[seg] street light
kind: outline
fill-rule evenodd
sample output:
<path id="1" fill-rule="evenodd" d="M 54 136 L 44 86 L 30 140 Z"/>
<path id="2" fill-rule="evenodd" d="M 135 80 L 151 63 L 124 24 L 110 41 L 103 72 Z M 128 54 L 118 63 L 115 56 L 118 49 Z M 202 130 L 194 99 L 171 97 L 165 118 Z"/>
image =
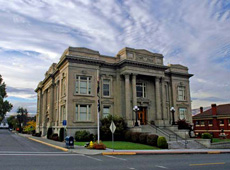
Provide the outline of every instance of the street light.
<path id="1" fill-rule="evenodd" d="M 170 111 L 172 112 L 172 125 L 175 125 L 175 120 L 174 115 L 175 111 L 174 107 L 171 107 Z"/>
<path id="2" fill-rule="evenodd" d="M 137 113 L 139 110 L 138 106 L 134 106 L 133 110 L 136 114 L 136 119 L 135 126 L 138 126 L 138 122 L 137 121 L 138 117 Z"/>

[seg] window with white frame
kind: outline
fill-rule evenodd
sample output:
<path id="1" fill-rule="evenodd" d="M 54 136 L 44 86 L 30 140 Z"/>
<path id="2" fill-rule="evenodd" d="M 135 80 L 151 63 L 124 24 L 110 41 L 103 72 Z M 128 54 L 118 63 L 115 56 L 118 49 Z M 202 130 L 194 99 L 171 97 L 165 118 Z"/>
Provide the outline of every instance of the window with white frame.
<path id="1" fill-rule="evenodd" d="M 213 124 L 213 120 L 209 120 L 208 122 L 209 126 L 212 126 Z"/>
<path id="2" fill-rule="evenodd" d="M 222 125 L 224 125 L 224 120 L 222 118 L 220 121 L 219 119 L 219 124 Z"/>
<path id="3" fill-rule="evenodd" d="M 59 121 L 66 120 L 66 109 L 65 105 L 62 105 L 61 108 L 61 118 L 62 120 Z"/>
<path id="4" fill-rule="evenodd" d="M 186 118 L 185 116 L 187 111 L 187 109 L 185 108 L 179 108 L 179 116 L 180 120 L 182 120 Z"/>
<path id="5" fill-rule="evenodd" d="M 110 107 L 108 106 L 104 106 L 103 109 L 103 117 L 107 117 L 110 113 Z"/>
<path id="6" fill-rule="evenodd" d="M 146 84 L 142 82 L 140 83 L 136 83 L 136 89 L 137 97 L 144 98 L 146 97 Z"/>
<path id="7" fill-rule="evenodd" d="M 83 76 L 76 76 L 75 91 L 77 94 L 91 94 L 91 77 Z"/>
<path id="8" fill-rule="evenodd" d="M 79 121 L 90 121 L 91 119 L 91 105 L 82 105 L 76 104 L 76 120 Z"/>
<path id="9" fill-rule="evenodd" d="M 185 87 L 183 86 L 178 86 L 178 100 L 180 101 L 184 101 L 185 99 Z"/>
<path id="10" fill-rule="evenodd" d="M 103 96 L 110 96 L 110 80 L 108 79 L 103 79 Z"/>

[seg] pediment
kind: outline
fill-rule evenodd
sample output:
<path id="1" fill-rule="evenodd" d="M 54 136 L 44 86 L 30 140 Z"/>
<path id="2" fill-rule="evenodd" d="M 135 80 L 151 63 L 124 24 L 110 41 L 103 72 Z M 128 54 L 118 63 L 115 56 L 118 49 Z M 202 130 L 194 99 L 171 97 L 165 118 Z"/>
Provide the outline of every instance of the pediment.
<path id="1" fill-rule="evenodd" d="M 100 103 L 105 104 L 113 104 L 114 102 L 110 100 L 104 100 Z"/>
<path id="2" fill-rule="evenodd" d="M 91 100 L 86 98 L 80 98 L 78 99 L 73 99 L 73 103 L 74 102 L 82 104 L 95 103 L 95 100 Z"/>

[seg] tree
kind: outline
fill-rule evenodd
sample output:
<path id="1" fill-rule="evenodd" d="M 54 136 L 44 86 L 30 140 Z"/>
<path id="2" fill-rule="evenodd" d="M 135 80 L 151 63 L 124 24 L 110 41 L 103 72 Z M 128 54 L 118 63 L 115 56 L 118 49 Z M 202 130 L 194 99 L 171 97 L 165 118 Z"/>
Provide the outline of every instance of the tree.
<path id="1" fill-rule="evenodd" d="M 27 125 L 22 129 L 26 132 L 29 133 L 33 133 L 35 130 L 36 126 L 36 122 L 34 121 L 29 121 L 28 123 L 27 121 Z"/>
<path id="2" fill-rule="evenodd" d="M 0 76 L 0 123 L 4 118 L 6 113 L 10 111 L 12 109 L 13 105 L 6 100 L 4 99 L 7 98 L 6 86 L 5 81 L 4 83 L 1 74 Z"/>
<path id="3" fill-rule="evenodd" d="M 18 107 L 17 112 L 18 113 L 17 117 L 19 124 L 20 131 L 22 128 L 22 126 L 26 126 L 27 122 L 27 119 L 28 113 L 27 109 L 22 107 Z"/>
<path id="4" fill-rule="evenodd" d="M 16 129 L 18 124 L 18 120 L 14 117 L 16 116 L 11 116 L 7 118 L 7 121 L 9 125 L 9 128 L 12 128 Z"/>

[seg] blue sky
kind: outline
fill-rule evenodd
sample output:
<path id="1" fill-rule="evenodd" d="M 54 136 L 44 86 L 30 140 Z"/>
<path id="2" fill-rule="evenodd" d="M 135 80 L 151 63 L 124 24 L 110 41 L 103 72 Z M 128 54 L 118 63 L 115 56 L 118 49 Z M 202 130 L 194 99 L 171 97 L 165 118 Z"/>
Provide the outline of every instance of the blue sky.
<path id="1" fill-rule="evenodd" d="M 150 51 L 160 53 L 164 55 L 164 65 L 177 63 L 188 66 L 189 72 L 195 75 L 190 79 L 192 103 L 192 107 L 208 106 L 212 103 L 230 103 L 230 0 L 136 0 L 115 1 L 111 0 L 69 0 L 64 2 L 60 0 L 12 0 L 10 1 L 0 0 L 0 71 L 8 88 L 8 100 L 14 104 L 14 108 L 11 113 L 15 112 L 18 106 L 22 106 L 27 107 L 30 113 L 36 113 L 36 94 L 33 92 L 37 85 L 44 77 L 45 72 L 53 62 L 58 62 L 63 51 L 69 46 L 74 46 L 85 47 L 100 51 L 101 54 L 115 56 L 118 51 L 124 47 L 128 47 L 146 49 Z"/>

